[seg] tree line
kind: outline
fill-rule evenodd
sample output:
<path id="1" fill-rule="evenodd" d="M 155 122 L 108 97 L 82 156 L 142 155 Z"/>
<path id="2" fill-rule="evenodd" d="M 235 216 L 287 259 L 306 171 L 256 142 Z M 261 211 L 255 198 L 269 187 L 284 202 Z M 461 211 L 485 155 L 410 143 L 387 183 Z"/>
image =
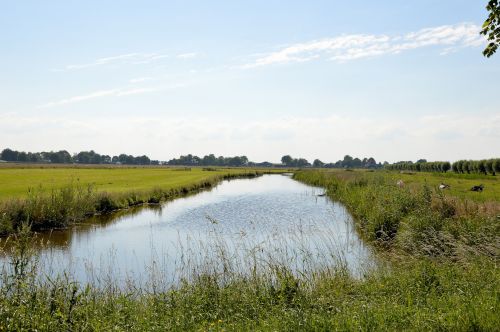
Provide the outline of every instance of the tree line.
<path id="1" fill-rule="evenodd" d="M 44 152 L 29 152 L 17 151 L 7 148 L 0 153 L 0 160 L 11 162 L 53 163 L 101 164 L 145 165 L 171 165 L 194 166 L 250 166 L 269 167 L 274 165 L 268 162 L 260 163 L 256 163 L 250 162 L 246 156 L 224 157 L 222 156 L 216 157 L 212 153 L 201 158 L 190 154 L 166 161 L 161 162 L 157 160 L 151 160 L 147 155 L 137 156 L 122 154 L 116 156 L 102 155 L 92 150 L 79 152 L 72 155 L 67 150 Z"/>
<path id="2" fill-rule="evenodd" d="M 402 161 L 385 165 L 385 168 L 389 170 L 398 170 L 434 172 L 447 172 L 451 170 L 456 173 L 469 174 L 474 173 L 488 175 L 486 174 L 495 175 L 500 172 L 500 158 L 495 159 L 475 160 L 460 160 L 452 163 L 445 161 L 427 162 L 424 158 L 416 162 L 408 161 Z"/>
<path id="3" fill-rule="evenodd" d="M 175 158 L 168 161 L 168 165 L 198 166 L 230 166 L 235 167 L 242 166 L 246 166 L 250 164 L 256 164 L 250 162 L 246 156 L 242 156 L 226 157 L 221 156 L 217 157 L 213 154 L 206 155 L 203 157 L 199 157 L 195 155 L 190 154 L 186 155 L 182 155 L 178 158 Z"/>
<path id="4" fill-rule="evenodd" d="M 496 175 L 496 173 L 500 173 L 500 158 L 495 159 L 481 160 L 473 160 L 460 160 L 453 163 L 451 167 L 455 173 L 464 173 L 468 174 L 473 173 L 488 175 L 486 174 Z"/>
<path id="5" fill-rule="evenodd" d="M 432 172 L 446 172 L 450 170 L 451 166 L 450 162 L 445 161 L 427 162 L 424 158 L 416 162 L 408 161 L 401 161 L 391 164 L 384 165 L 387 170 L 399 170 L 414 171 L 421 172 L 419 171 Z"/>
<path id="6" fill-rule="evenodd" d="M 11 162 L 22 162 L 45 163 L 67 163 L 90 164 L 116 164 L 139 165 L 144 165 L 159 164 L 159 161 L 151 159 L 145 155 L 141 156 L 135 156 L 123 154 L 116 156 L 102 155 L 92 150 L 90 151 L 82 151 L 72 155 L 67 151 L 65 150 L 45 152 L 31 152 L 17 151 L 6 148 L 0 154 L 0 160 Z"/>
<path id="7" fill-rule="evenodd" d="M 375 159 L 371 157 L 362 159 L 358 158 L 354 158 L 348 154 L 344 156 L 343 160 L 339 160 L 334 163 L 325 163 L 318 159 L 315 159 L 312 164 L 303 158 L 293 158 L 289 155 L 286 155 L 281 158 L 282 165 L 289 167 L 304 167 L 327 168 L 369 168 L 374 169 L 383 167 L 382 163 L 377 163 Z"/>

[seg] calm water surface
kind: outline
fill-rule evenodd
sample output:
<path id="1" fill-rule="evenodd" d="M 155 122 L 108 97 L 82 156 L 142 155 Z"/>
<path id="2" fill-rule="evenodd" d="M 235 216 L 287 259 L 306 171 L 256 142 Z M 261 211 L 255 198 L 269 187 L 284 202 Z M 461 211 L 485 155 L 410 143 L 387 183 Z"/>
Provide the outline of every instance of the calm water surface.
<path id="1" fill-rule="evenodd" d="M 147 207 L 92 219 L 87 223 L 75 226 L 67 230 L 41 234 L 37 237 L 46 243 L 39 251 L 40 267 L 44 274 L 52 276 L 65 271 L 81 282 L 101 283 L 105 280 L 119 280 L 124 283 L 146 284 L 152 280 L 173 283 L 201 272 L 231 270 L 246 274 L 257 266 L 262 269 L 275 265 L 285 265 L 294 271 L 305 272 L 342 264 L 355 274 L 361 274 L 373 260 L 370 249 L 363 244 L 354 230 L 351 216 L 341 204 L 321 196 L 323 189 L 302 184 L 285 175 L 267 175 L 253 179 L 242 179 L 225 181 L 213 189 L 191 196 L 174 200 L 155 207 Z M 2 262 L 5 266 L 9 257 L 2 257 Z"/>

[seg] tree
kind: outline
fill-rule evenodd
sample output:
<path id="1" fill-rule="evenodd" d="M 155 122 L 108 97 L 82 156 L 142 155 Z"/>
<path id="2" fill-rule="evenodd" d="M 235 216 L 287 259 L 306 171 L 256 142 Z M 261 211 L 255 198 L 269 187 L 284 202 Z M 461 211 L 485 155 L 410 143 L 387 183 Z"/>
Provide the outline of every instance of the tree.
<path id="1" fill-rule="evenodd" d="M 2 159 L 6 161 L 17 161 L 18 156 L 18 152 L 16 151 L 14 151 L 8 148 L 7 148 L 3 150 L 1 154 L 1 158 L 0 159 Z"/>
<path id="2" fill-rule="evenodd" d="M 496 0 L 489 0 L 486 8 L 489 12 L 488 17 L 483 24 L 481 34 L 486 36 L 489 43 L 484 50 L 483 53 L 484 56 L 489 57 L 493 55 L 497 50 L 500 43 L 500 1 Z"/>
<path id="3" fill-rule="evenodd" d="M 307 161 L 307 160 L 303 158 L 298 158 L 300 159 L 296 160 L 296 166 L 299 167 L 307 167 L 312 165 Z"/>
<path id="4" fill-rule="evenodd" d="M 486 160 L 485 163 L 486 172 L 490 174 L 495 175 L 495 172 L 493 166 L 494 160 L 492 159 L 488 159 L 490 160 Z"/>
<path id="5" fill-rule="evenodd" d="M 364 164 L 365 167 L 370 168 L 376 168 L 377 166 L 376 160 L 372 157 L 371 157 L 369 158 L 368 158 Z"/>
<path id="6" fill-rule="evenodd" d="M 317 159 L 316 158 L 313 162 L 313 167 L 318 168 L 320 168 L 324 166 L 324 164 L 321 160 Z"/>
<path id="7" fill-rule="evenodd" d="M 493 164 L 493 169 L 495 173 L 499 173 L 500 175 L 500 159 L 494 159 Z"/>
<path id="8" fill-rule="evenodd" d="M 358 158 L 354 158 L 352 161 L 352 167 L 357 168 L 359 168 L 363 166 L 362 161 Z"/>
<path id="9" fill-rule="evenodd" d="M 343 160 L 342 162 L 342 166 L 345 167 L 352 167 L 353 157 L 352 157 L 349 155 L 345 155 Z"/>
<path id="10" fill-rule="evenodd" d="M 290 155 L 286 155 L 281 158 L 281 161 L 284 165 L 289 166 L 292 164 L 293 160 L 293 159 Z"/>

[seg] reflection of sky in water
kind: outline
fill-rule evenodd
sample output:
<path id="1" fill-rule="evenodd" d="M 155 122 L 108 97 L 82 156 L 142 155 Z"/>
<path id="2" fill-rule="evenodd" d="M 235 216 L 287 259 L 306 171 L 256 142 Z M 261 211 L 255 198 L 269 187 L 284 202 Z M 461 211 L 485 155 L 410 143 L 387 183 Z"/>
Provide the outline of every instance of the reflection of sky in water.
<path id="1" fill-rule="evenodd" d="M 221 247 L 225 250 L 224 257 L 229 258 L 239 270 L 247 270 L 251 255 L 256 254 L 259 261 L 268 262 L 271 255 L 276 262 L 289 265 L 293 269 L 303 270 L 329 264 L 340 255 L 351 271 L 359 272 L 363 264 L 369 261 L 369 251 L 361 242 L 352 228 L 352 220 L 342 205 L 332 202 L 328 198 L 316 196 L 322 189 L 305 185 L 282 175 L 268 175 L 257 178 L 226 181 L 212 190 L 169 202 L 156 209 L 139 209 L 133 213 L 115 217 L 110 221 L 77 226 L 67 230 L 43 235 L 44 239 L 49 239 L 54 245 L 42 250 L 41 257 L 42 268 L 49 274 L 68 269 L 81 281 L 95 281 L 104 275 L 122 279 L 127 277 L 141 284 L 149 278 L 153 267 L 156 274 L 173 282 L 180 276 L 179 267 L 183 267 L 185 272 L 193 271 L 204 265 L 209 266 L 219 265 Z"/>

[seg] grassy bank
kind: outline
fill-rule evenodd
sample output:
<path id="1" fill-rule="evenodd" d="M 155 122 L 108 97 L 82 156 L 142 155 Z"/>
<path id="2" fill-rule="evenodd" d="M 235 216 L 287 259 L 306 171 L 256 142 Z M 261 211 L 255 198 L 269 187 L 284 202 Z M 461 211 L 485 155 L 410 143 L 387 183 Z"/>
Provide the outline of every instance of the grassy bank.
<path id="1" fill-rule="evenodd" d="M 312 172 L 299 172 L 293 177 L 297 180 L 326 188 L 329 196 L 344 203 L 356 219 L 356 223 L 362 235 L 369 241 L 388 248 L 402 250 L 411 255 L 463 258 L 468 252 L 498 258 L 500 247 L 500 203 L 500 196 L 496 196 L 498 188 L 492 185 L 488 186 L 492 198 L 487 199 L 480 193 L 468 191 L 452 186 L 451 190 L 441 190 L 437 188 L 443 179 L 432 176 L 428 178 L 423 174 L 414 175 L 389 172 L 327 172 L 316 171 Z M 468 187 L 478 180 L 461 177 L 454 180 L 461 182 L 463 187 Z M 397 179 L 404 178 L 405 183 L 402 187 L 397 185 Z M 481 180 L 497 181 L 488 179 Z"/>
<path id="2" fill-rule="evenodd" d="M 99 288 L 76 284 L 68 277 L 42 281 L 38 278 L 36 254 L 31 246 L 30 233 L 22 229 L 16 236 L 10 271 L 4 271 L 0 293 L 0 330 L 78 331 L 133 330 L 222 331 L 261 330 L 265 331 L 404 330 L 496 331 L 500 325 L 500 275 L 497 268 L 499 255 L 499 221 L 490 205 L 497 201 L 484 202 L 443 193 L 428 183 L 416 181 L 402 188 L 395 185 L 394 178 L 397 174 L 381 172 L 335 172 L 306 171 L 295 173 L 295 179 L 311 184 L 325 187 L 329 196 L 343 202 L 355 216 L 359 232 L 375 247 L 385 263 L 379 269 L 367 272 L 363 279 L 353 278 L 343 266 L 319 269 L 308 274 L 295 275 L 284 265 L 270 263 L 265 270 L 242 274 L 230 268 L 220 271 L 215 267 L 196 274 L 194 279 L 164 291 L 137 289 L 120 290 L 112 283 L 107 287 Z"/>
<path id="3" fill-rule="evenodd" d="M 0 168 L 0 235 L 5 235 L 15 231 L 24 221 L 29 221 L 35 230 L 65 227 L 95 214 L 105 213 L 146 203 L 158 203 L 209 188 L 226 179 L 242 177 L 253 177 L 268 171 L 245 169 L 212 169 L 206 170 L 199 168 L 54 168 L 15 168 Z"/>

